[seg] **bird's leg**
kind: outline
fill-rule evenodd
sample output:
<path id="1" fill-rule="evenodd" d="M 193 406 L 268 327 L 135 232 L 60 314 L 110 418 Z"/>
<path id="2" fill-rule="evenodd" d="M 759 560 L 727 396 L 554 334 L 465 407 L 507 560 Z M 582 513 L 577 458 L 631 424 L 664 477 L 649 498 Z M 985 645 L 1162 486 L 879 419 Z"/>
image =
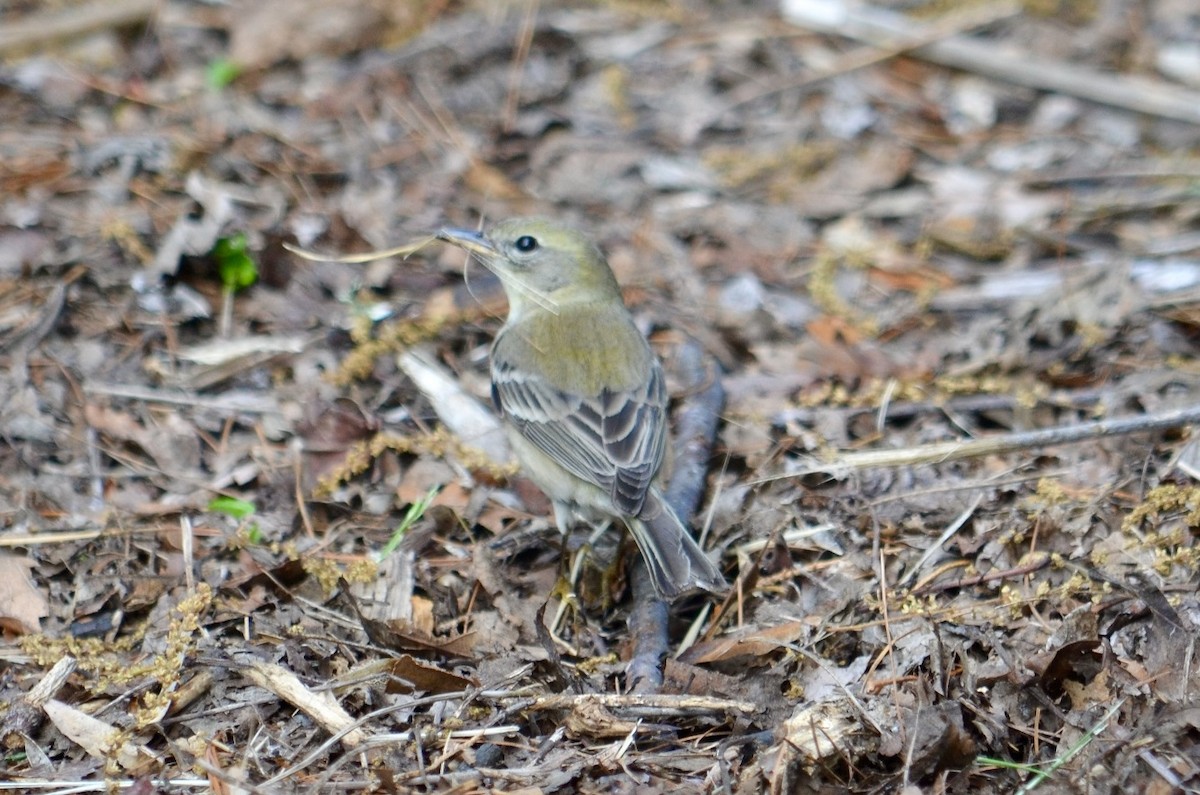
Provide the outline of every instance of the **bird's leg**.
<path id="1" fill-rule="evenodd" d="M 558 605 L 549 627 L 550 636 L 557 638 L 560 625 L 569 605 L 575 610 L 577 606 L 577 599 L 574 586 L 578 573 L 572 565 L 570 576 L 566 573 L 568 569 L 569 553 L 567 540 L 570 529 L 570 521 L 572 513 L 567 504 L 556 501 L 553 504 L 556 525 L 560 533 L 559 540 L 560 553 L 559 560 L 559 575 L 553 594 L 558 597 Z"/>
<path id="2" fill-rule="evenodd" d="M 555 518 L 555 523 L 563 539 L 568 535 L 571 526 L 572 512 L 569 506 L 565 503 L 554 501 L 553 507 Z"/>
<path id="3" fill-rule="evenodd" d="M 611 522 L 607 520 L 593 527 L 593 531 L 588 540 L 573 558 L 569 557 L 567 538 L 569 531 L 568 518 L 573 515 L 569 507 L 555 503 L 555 511 L 556 523 L 561 531 L 560 544 L 560 570 L 568 570 L 567 561 L 570 560 L 569 573 L 560 576 L 560 588 L 555 588 L 559 593 L 560 601 L 550 628 L 551 634 L 556 635 L 568 605 L 575 607 L 578 601 L 576 595 L 577 584 L 584 565 L 590 556 L 592 548 L 601 536 L 611 528 Z"/>

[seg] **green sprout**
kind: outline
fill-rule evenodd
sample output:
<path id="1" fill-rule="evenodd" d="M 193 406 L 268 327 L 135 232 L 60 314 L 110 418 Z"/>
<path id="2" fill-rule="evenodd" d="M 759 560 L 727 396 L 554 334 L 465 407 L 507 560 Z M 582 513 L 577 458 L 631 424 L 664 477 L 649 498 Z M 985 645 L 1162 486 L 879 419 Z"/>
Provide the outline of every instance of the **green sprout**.
<path id="1" fill-rule="evenodd" d="M 208 510 L 215 513 L 223 514 L 242 522 L 256 513 L 256 506 L 251 502 L 232 497 L 218 496 L 208 503 Z M 254 521 L 243 525 L 241 529 L 245 532 L 246 538 L 253 544 L 262 544 L 264 537 L 261 529 Z"/>
<path id="2" fill-rule="evenodd" d="M 212 90 L 219 91 L 225 88 L 241 74 L 242 68 L 239 64 L 227 58 L 218 58 L 208 63 L 205 72 L 205 83 Z"/>
<path id="3" fill-rule="evenodd" d="M 216 263 L 223 286 L 223 302 L 219 328 L 221 337 L 228 337 L 232 326 L 233 308 L 233 297 L 236 291 L 251 286 L 257 281 L 258 275 L 257 263 L 246 251 L 247 240 L 245 233 L 239 233 L 232 236 L 219 239 L 211 251 L 211 255 Z"/>
<path id="4" fill-rule="evenodd" d="M 248 501 L 226 496 L 219 496 L 210 501 L 207 507 L 209 511 L 226 515 L 238 520 L 244 519 L 256 512 L 255 505 Z"/>
<path id="5" fill-rule="evenodd" d="M 1030 765 L 992 757 L 978 756 L 975 763 L 1030 774 L 1031 776 L 1020 788 L 1015 791 L 1015 795 L 1027 795 L 1043 783 L 1085 748 L 1102 733 L 1124 705 L 1126 699 L 1121 699 L 1095 724 L 1077 740 L 1075 744 L 1061 756 L 1042 765 Z"/>
<path id="6" fill-rule="evenodd" d="M 405 515 L 387 543 L 377 556 L 377 561 L 382 561 L 392 554 L 400 544 L 411 526 L 427 511 L 440 489 L 440 486 L 435 485 L 421 498 L 409 506 Z"/>
<path id="7" fill-rule="evenodd" d="M 226 291 L 231 292 L 251 286 L 257 281 L 258 275 L 257 263 L 246 251 L 247 240 L 245 233 L 239 233 L 232 236 L 219 239 L 211 252 L 217 264 L 219 274 Z"/>

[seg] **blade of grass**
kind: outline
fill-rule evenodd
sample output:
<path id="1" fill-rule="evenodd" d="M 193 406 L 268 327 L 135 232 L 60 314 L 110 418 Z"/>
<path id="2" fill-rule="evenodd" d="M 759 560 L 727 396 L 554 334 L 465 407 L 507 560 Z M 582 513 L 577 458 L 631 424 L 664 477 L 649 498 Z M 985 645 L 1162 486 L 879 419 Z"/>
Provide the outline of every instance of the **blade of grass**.
<path id="1" fill-rule="evenodd" d="M 382 550 L 377 554 L 377 560 L 382 561 L 392 554 L 400 544 L 408 531 L 415 522 L 423 516 L 440 490 L 440 486 L 435 485 L 421 498 L 410 505 L 405 515 Z"/>
<path id="2" fill-rule="evenodd" d="M 1007 769 L 1031 773 L 1032 777 L 1015 791 L 1014 795 L 1026 795 L 1040 785 L 1085 748 L 1093 740 L 1106 729 L 1109 723 L 1125 703 L 1125 698 L 1118 702 L 1063 755 L 1043 765 L 1034 765 L 1014 762 L 1009 760 L 981 756 L 976 758 L 976 763 Z"/>

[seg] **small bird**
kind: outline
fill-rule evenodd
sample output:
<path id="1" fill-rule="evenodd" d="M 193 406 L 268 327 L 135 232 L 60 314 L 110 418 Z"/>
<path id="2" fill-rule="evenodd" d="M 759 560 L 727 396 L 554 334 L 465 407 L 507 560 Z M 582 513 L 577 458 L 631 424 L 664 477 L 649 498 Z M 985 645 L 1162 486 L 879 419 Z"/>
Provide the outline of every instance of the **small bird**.
<path id="1" fill-rule="evenodd" d="M 514 451 L 529 476 L 553 502 L 557 527 L 564 533 L 575 516 L 593 522 L 620 518 L 635 538 L 659 596 L 669 600 L 695 588 L 723 592 L 728 586 L 719 569 L 703 552 L 654 482 L 664 460 L 667 432 L 667 394 L 662 366 L 632 319 L 610 267 L 596 245 L 574 228 L 546 218 L 516 218 L 497 223 L 487 234 L 452 228 L 441 229 L 435 237 L 472 253 L 500 278 L 509 300 L 509 315 L 493 343 L 490 360 L 492 401 L 504 421 Z"/>

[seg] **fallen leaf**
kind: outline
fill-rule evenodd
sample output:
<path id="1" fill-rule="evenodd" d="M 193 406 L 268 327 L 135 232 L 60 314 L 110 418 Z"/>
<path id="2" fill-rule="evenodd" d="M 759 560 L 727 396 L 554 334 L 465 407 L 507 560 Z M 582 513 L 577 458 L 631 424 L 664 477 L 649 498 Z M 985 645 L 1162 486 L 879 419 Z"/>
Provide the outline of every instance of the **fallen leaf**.
<path id="1" fill-rule="evenodd" d="M 147 769 L 150 763 L 158 761 L 143 747 L 123 739 L 126 732 L 53 698 L 45 704 L 44 709 L 48 717 L 63 734 L 79 745 L 91 756 L 100 760 L 114 759 L 125 771 L 136 772 Z"/>
<path id="2" fill-rule="evenodd" d="M 811 629 L 805 621 L 794 621 L 767 628 L 755 628 L 751 631 L 696 644 L 678 658 L 683 662 L 697 664 L 720 661 L 749 656 L 758 657 L 771 652 L 783 645 L 793 643 Z"/>
<path id="3" fill-rule="evenodd" d="M 5 553 L 0 553 L 0 628 L 20 634 L 41 632 L 40 620 L 48 615 L 48 602 L 44 594 L 37 589 L 29 573 L 33 563 L 24 559 Z"/>

